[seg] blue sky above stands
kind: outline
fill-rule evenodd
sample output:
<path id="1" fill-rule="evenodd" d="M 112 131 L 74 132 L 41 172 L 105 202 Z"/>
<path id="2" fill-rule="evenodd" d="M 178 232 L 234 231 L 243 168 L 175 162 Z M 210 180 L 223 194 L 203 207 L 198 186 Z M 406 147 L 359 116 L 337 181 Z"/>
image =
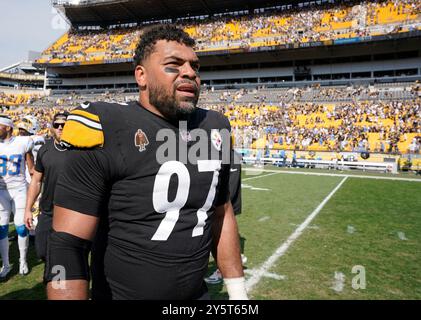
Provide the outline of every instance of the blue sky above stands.
<path id="1" fill-rule="evenodd" d="M 60 37 L 68 28 L 68 26 L 51 5 L 51 0 L 0 0 L 0 12 L 3 14 L 0 22 L 0 68 L 28 59 L 28 51 L 42 51 Z"/>

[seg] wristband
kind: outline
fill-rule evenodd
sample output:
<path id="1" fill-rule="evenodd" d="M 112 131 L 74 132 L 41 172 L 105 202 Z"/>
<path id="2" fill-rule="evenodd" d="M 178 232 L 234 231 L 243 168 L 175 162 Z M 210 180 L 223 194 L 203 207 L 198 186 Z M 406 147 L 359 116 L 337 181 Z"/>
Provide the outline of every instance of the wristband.
<path id="1" fill-rule="evenodd" d="M 247 294 L 245 286 L 245 279 L 244 277 L 241 277 L 237 278 L 232 278 L 224 279 L 225 284 L 228 292 L 229 298 L 229 300 L 248 300 Z"/>

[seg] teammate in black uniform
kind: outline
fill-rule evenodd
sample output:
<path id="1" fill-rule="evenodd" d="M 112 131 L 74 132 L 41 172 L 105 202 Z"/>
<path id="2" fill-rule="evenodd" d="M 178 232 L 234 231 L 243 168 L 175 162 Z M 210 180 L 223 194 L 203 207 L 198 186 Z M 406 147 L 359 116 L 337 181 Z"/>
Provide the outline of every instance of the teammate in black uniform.
<path id="1" fill-rule="evenodd" d="M 24 220 L 26 227 L 30 230 L 34 228 L 32 208 L 41 191 L 41 186 L 43 183 L 43 190 L 39 205 L 41 213 L 38 218 L 38 222 L 36 227 L 35 246 L 38 257 L 44 261 L 46 256 L 48 236 L 52 228 L 53 204 L 53 199 L 56 182 L 65 162 L 66 149 L 60 145 L 61 136 L 68 114 L 67 112 L 59 112 L 54 115 L 51 131 L 53 139 L 47 140 L 45 144 L 41 147 L 37 154 L 35 169 L 28 190 Z"/>
<path id="2" fill-rule="evenodd" d="M 87 258 L 99 219 L 106 219 L 109 228 L 103 266 L 112 299 L 200 299 L 209 298 L 204 280 L 210 251 L 213 247 L 231 299 L 247 299 L 241 262 L 237 227 L 229 195 L 230 144 L 228 120 L 218 113 L 196 108 L 199 95 L 200 79 L 198 74 L 199 62 L 193 50 L 194 41 L 183 31 L 172 25 L 154 27 L 144 33 L 136 51 L 136 79 L 140 90 L 139 101 L 126 104 L 86 103 L 70 114 L 61 140 L 71 147 L 87 149 L 69 151 L 66 169 L 57 182 L 53 227 L 50 238 L 46 272 L 47 290 L 49 299 L 87 299 L 89 272 Z M 55 280 L 64 280 L 65 286 L 56 285 Z M 57 266 L 64 266 L 65 273 L 57 272 Z M 206 151 L 198 145 L 202 146 L 205 140 Z M 198 138 L 199 131 L 204 139 Z"/>

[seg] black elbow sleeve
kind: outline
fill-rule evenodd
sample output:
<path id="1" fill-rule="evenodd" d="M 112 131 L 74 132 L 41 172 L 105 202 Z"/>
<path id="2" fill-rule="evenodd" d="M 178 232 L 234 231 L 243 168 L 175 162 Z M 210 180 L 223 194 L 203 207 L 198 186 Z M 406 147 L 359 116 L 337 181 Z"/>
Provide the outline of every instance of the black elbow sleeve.
<path id="1" fill-rule="evenodd" d="M 46 283 L 55 280 L 59 281 L 70 280 L 85 280 L 89 281 L 90 277 L 88 259 L 91 246 L 91 242 L 65 232 L 57 232 L 53 230 L 50 235 L 47 244 L 47 253 L 44 277 L 44 282 Z"/>

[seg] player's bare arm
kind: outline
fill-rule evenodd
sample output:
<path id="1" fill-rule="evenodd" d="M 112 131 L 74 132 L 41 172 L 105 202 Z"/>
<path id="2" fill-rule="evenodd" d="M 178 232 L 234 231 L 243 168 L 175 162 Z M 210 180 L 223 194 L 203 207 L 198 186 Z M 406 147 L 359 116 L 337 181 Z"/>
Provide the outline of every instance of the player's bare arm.
<path id="1" fill-rule="evenodd" d="M 227 289 L 231 299 L 247 299 L 247 297 L 244 286 L 244 275 L 241 260 L 241 255 L 237 224 L 232 205 L 230 200 L 223 205 L 216 208 L 215 213 L 215 217 L 212 228 L 214 248 L 214 256 L 227 286 Z"/>
<path id="2" fill-rule="evenodd" d="M 27 152 L 25 156 L 26 160 L 26 162 L 28 169 L 30 175 L 32 176 L 34 172 L 34 159 L 32 153 L 32 151 L 28 152 Z"/>
<path id="3" fill-rule="evenodd" d="M 53 229 L 55 234 L 62 237 L 56 239 L 51 236 L 50 240 L 52 248 L 57 244 L 66 248 L 65 252 L 74 252 L 72 264 L 67 266 L 69 268 L 81 268 L 79 264 L 84 264 L 88 262 L 83 260 L 84 252 L 80 247 L 71 242 L 71 238 L 80 243 L 92 241 L 96 231 L 96 227 L 98 222 L 98 218 L 61 207 L 55 205 L 54 210 Z M 47 295 L 49 300 L 81 300 L 88 299 L 88 279 L 75 279 L 73 280 L 65 280 L 59 285 L 55 285 L 54 280 L 49 282 L 47 286 Z M 55 255 L 56 251 L 53 251 L 49 253 Z M 60 256 L 54 259 L 60 259 Z M 67 271 L 74 272 L 71 270 L 65 270 Z"/>
<path id="4" fill-rule="evenodd" d="M 36 200 L 40 193 L 41 189 L 42 181 L 43 177 L 43 173 L 34 170 L 30 184 L 28 188 L 28 191 L 26 203 L 24 219 L 25 226 L 29 229 L 33 229 L 33 219 L 32 208 Z"/>

